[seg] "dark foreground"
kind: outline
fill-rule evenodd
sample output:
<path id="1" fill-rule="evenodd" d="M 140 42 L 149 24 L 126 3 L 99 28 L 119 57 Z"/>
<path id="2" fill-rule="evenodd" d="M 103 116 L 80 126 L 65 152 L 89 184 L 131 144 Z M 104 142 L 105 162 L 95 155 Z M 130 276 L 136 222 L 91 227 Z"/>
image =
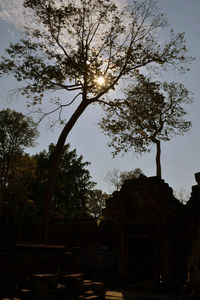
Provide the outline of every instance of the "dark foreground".
<path id="1" fill-rule="evenodd" d="M 80 261 L 77 249 L 67 253 L 64 246 L 41 245 L 28 244 L 30 245 L 19 244 L 12 248 L 7 248 L 2 251 L 0 257 L 0 300 L 53 300 L 96 299 L 120 299 L 149 300 L 195 300 L 200 298 L 190 297 L 187 291 L 172 292 L 154 282 L 148 281 L 138 282 L 130 285 L 116 281 L 111 285 L 108 280 L 105 284 L 104 280 L 107 276 L 106 272 L 101 278 L 101 282 L 86 274 L 80 272 Z M 93 278 L 93 280 L 88 280 L 88 278 Z"/>
<path id="2" fill-rule="evenodd" d="M 25 286 L 18 286 L 14 293 L 7 290 L 7 294 L 2 295 L 0 299 L 5 300 L 59 300 L 65 300 L 86 299 L 90 300 L 95 299 L 115 299 L 121 300 L 125 299 L 144 300 L 179 300 L 194 299 L 187 296 L 183 296 L 181 292 L 170 292 L 163 289 L 155 289 L 150 283 L 141 283 L 133 285 L 124 285 L 119 287 L 107 285 L 101 282 L 83 279 L 83 274 L 74 274 L 56 277 L 54 274 L 32 274 L 32 276 L 26 279 L 23 284 Z"/>

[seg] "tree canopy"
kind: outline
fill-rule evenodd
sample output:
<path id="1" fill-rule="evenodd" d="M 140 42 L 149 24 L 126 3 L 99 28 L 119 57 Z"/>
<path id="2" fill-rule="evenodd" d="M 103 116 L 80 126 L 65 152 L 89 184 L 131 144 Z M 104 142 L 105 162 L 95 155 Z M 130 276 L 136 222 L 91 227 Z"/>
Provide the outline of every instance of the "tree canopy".
<path id="1" fill-rule="evenodd" d="M 191 122 L 185 119 L 186 111 L 184 105 L 191 103 L 192 99 L 190 91 L 185 88 L 183 84 L 173 82 L 169 83 L 165 82 L 151 81 L 143 76 L 140 76 L 140 80 L 137 86 L 130 85 L 129 87 L 125 92 L 125 99 L 117 99 L 118 103 L 118 108 L 112 107 L 106 108 L 106 114 L 100 122 L 100 126 L 111 139 L 110 146 L 114 147 L 114 155 L 122 151 L 126 152 L 134 149 L 134 151 L 141 154 L 150 150 L 150 146 L 155 142 L 157 149 L 156 161 L 157 169 L 157 176 L 161 177 L 161 173 L 160 154 L 161 154 L 160 141 L 169 141 L 174 135 L 182 135 L 190 130 L 191 126 Z"/>
<path id="2" fill-rule="evenodd" d="M 87 213 L 86 202 L 88 195 L 95 184 L 92 180 L 89 172 L 87 167 L 91 163 L 87 162 L 83 162 L 83 157 L 77 155 L 76 150 L 70 150 L 70 145 L 68 144 L 64 146 L 62 158 L 61 163 L 60 171 L 56 181 L 55 190 L 53 201 L 53 209 L 63 216 L 70 216 L 83 215 Z M 45 185 L 47 181 L 48 177 L 48 173 L 51 163 L 53 152 L 55 145 L 51 144 L 49 147 L 48 151 L 43 151 L 33 156 L 33 158 L 36 162 L 36 176 L 31 184 L 31 188 L 32 198 L 40 207 L 43 206 L 43 196 Z"/>
<path id="3" fill-rule="evenodd" d="M 14 180 L 13 175 L 10 168 L 14 169 L 15 162 L 19 156 L 23 155 L 24 148 L 34 146 L 35 140 L 38 136 L 38 132 L 36 126 L 31 117 L 24 116 L 23 114 L 9 109 L 4 110 L 0 111 L 0 186 L 4 191 L 10 180 Z M 15 179 L 16 181 L 17 175 Z M 17 166 L 16 171 L 17 173 Z"/>
<path id="4" fill-rule="evenodd" d="M 27 228 L 33 223 L 37 220 L 38 222 L 38 217 L 36 213 L 36 206 L 31 199 L 32 197 L 30 186 L 35 179 L 36 173 L 36 162 L 34 158 L 27 154 L 21 153 L 23 154 L 19 154 L 13 158 L 11 158 L 11 163 L 10 163 L 6 186 L 2 190 L 2 194 L 3 200 L 0 207 L 3 208 L 2 212 L 0 208 L 0 219 L 3 211 L 2 222 L 16 224 L 21 226 L 26 224 Z M 6 209 L 7 213 L 4 213 Z"/>
<path id="5" fill-rule="evenodd" d="M 4 201 L 3 203 L 9 212 L 5 218 L 4 222 L 9 222 L 9 219 L 16 224 L 30 228 L 32 224 L 40 220 L 44 208 L 43 195 L 46 183 L 48 179 L 48 173 L 51 163 L 52 155 L 55 144 L 50 144 L 48 151 L 45 150 L 32 156 L 25 153 L 18 154 L 11 158 L 6 186 L 4 192 Z M 87 215 L 93 212 L 98 213 L 95 209 L 95 200 L 91 200 L 92 190 L 96 184 L 91 178 L 90 171 L 86 168 L 91 164 L 88 162 L 84 162 L 82 156 L 78 156 L 75 149 L 70 151 L 70 146 L 68 143 L 64 148 L 59 175 L 57 178 L 55 192 L 53 200 L 53 209 L 57 212 L 59 216 L 80 216 Z M 0 220 L 2 211 L 0 205 Z"/>
<path id="6" fill-rule="evenodd" d="M 100 190 L 96 189 L 92 189 L 88 194 L 86 204 L 87 209 L 88 213 L 94 217 L 95 218 L 100 218 L 102 214 L 102 210 L 106 207 L 106 200 L 108 200 L 110 196 L 111 195 L 109 195 L 105 193 Z"/>
<path id="7" fill-rule="evenodd" d="M 116 168 L 112 169 L 114 170 L 108 172 L 105 178 L 105 181 L 109 184 L 113 186 L 114 190 L 115 190 L 119 191 L 121 188 L 123 184 L 126 180 L 128 180 L 132 179 L 137 178 L 142 174 L 144 175 L 143 171 L 139 168 L 136 168 L 132 170 L 128 171 L 122 171 Z"/>
<path id="8" fill-rule="evenodd" d="M 26 28 L 26 37 L 15 44 L 10 43 L 10 47 L 6 49 L 7 57 L 2 57 L 0 74 L 11 73 L 20 81 L 26 80 L 26 85 L 20 89 L 21 93 L 28 97 L 33 104 L 39 104 L 46 90 L 56 90 L 77 91 L 79 96 L 86 97 L 88 102 L 95 102 L 117 84 L 120 78 L 125 75 L 134 76 L 134 71 L 153 63 L 160 65 L 171 64 L 184 69 L 182 62 L 187 61 L 184 34 L 174 34 L 172 30 L 169 42 L 160 44 L 157 40 L 158 31 L 167 24 L 163 14 L 159 11 L 157 0 L 145 0 L 135 1 L 126 7 L 117 5 L 117 1 L 107 0 L 36 0 L 24 0 L 24 6 L 32 12 L 34 19 L 31 27 Z M 61 109 L 68 104 L 65 99 L 63 106 L 59 103 L 57 109 Z"/>

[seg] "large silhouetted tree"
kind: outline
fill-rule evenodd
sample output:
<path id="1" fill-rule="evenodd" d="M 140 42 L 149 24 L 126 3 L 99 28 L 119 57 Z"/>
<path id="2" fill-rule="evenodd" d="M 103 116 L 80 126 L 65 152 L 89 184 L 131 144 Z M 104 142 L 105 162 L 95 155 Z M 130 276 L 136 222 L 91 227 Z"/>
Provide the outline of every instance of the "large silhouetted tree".
<path id="1" fill-rule="evenodd" d="M 125 93 L 125 99 L 118 99 L 118 109 L 112 107 L 106 108 L 106 114 L 100 123 L 101 127 L 105 132 L 112 139 L 109 145 L 115 148 L 114 154 L 123 151 L 133 150 L 138 153 L 141 153 L 149 151 L 151 144 L 154 143 L 157 149 L 156 156 L 156 175 L 161 178 L 161 161 L 160 163 L 161 150 L 160 141 L 168 141 L 175 135 L 182 135 L 191 129 L 191 122 L 184 119 L 186 113 L 184 105 L 192 102 L 191 93 L 181 84 L 176 83 L 158 82 L 153 82 L 147 79 L 143 76 L 140 76 L 140 80 L 138 86 L 129 86 Z"/>
<path id="2" fill-rule="evenodd" d="M 64 127 L 59 137 L 55 150 L 46 190 L 45 202 L 46 206 L 46 221 L 48 217 L 48 213 L 51 208 L 51 202 L 64 144 L 68 134 L 80 116 L 91 103 L 110 103 L 104 97 L 108 92 L 116 87 L 120 80 L 132 77 L 141 68 L 156 64 L 160 66 L 174 65 L 181 68 L 182 62 L 187 62 L 184 34 L 174 34 L 172 30 L 168 43 L 158 43 L 158 36 L 160 29 L 166 25 L 163 15 L 158 9 L 156 0 L 146 0 L 134 1 L 127 7 L 117 5 L 117 1 L 109 0 L 25 0 L 23 5 L 33 13 L 33 25 L 26 28 L 26 37 L 16 44 L 11 44 L 7 50 L 7 56 L 2 58 L 0 65 L 0 74 L 14 74 L 17 80 L 25 82 L 25 86 L 19 90 L 27 97 L 28 104 L 39 104 L 47 91 L 63 90 L 67 92 L 63 100 L 55 98 L 55 108 L 51 111 L 58 112 L 60 120 L 64 113 L 63 109 L 78 100 L 79 102 L 75 111 L 64 124 Z"/>

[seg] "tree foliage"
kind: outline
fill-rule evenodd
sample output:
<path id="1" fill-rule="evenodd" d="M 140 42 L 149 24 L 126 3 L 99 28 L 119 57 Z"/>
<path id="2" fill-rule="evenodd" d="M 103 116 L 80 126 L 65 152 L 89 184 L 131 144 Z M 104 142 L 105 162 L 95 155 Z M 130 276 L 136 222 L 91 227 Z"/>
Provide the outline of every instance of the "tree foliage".
<path id="1" fill-rule="evenodd" d="M 55 192 L 53 200 L 53 206 L 54 210 L 64 216 L 83 215 L 87 213 L 86 202 L 87 196 L 92 188 L 96 184 L 91 180 L 91 176 L 86 167 L 91 163 L 87 162 L 83 162 L 83 157 L 81 156 L 78 157 L 75 150 L 70 151 L 70 147 L 68 143 L 64 148 L 62 157 L 60 171 L 56 183 Z M 44 204 L 42 200 L 45 186 L 48 178 L 48 172 L 51 164 L 52 156 L 55 145 L 51 144 L 49 147 L 48 151 L 43 151 L 33 156 L 36 161 L 37 165 L 36 170 L 36 175 L 35 179 L 31 185 L 32 198 L 40 207 Z"/>
<path id="2" fill-rule="evenodd" d="M 102 208 L 103 210 L 106 206 L 106 200 L 109 199 L 109 195 L 105 193 L 100 190 L 94 189 L 96 190 L 91 190 L 88 195 L 86 204 L 88 213 L 94 217 L 97 218 L 101 217 L 102 213 Z"/>
<path id="3" fill-rule="evenodd" d="M 8 109 L 0 111 L 0 185 L 3 191 L 8 185 L 15 181 L 19 179 L 18 168 L 25 168 L 26 164 L 24 161 L 27 157 L 22 155 L 24 150 L 24 148 L 34 146 L 35 139 L 38 135 L 36 125 L 33 121 L 31 117 L 26 117 L 21 113 Z M 24 162 L 19 163 L 19 159 L 23 160 Z"/>
<path id="4" fill-rule="evenodd" d="M 27 228 L 31 228 L 31 224 L 38 222 L 41 217 L 42 211 L 44 207 L 43 196 L 45 185 L 48 178 L 48 172 L 51 162 L 53 150 L 55 145 L 51 144 L 48 151 L 43 151 L 32 156 L 23 153 L 11 157 L 11 161 L 7 181 L 6 187 L 4 191 L 4 207 L 7 211 L 4 222 L 13 222 L 21 226 L 26 226 Z M 55 195 L 53 201 L 53 207 L 56 212 L 63 216 L 74 216 L 88 214 L 95 211 L 88 204 L 88 200 L 91 194 L 91 190 L 95 184 L 91 179 L 91 175 L 87 169 L 90 163 L 88 162 L 83 162 L 83 157 L 76 154 L 76 150 L 71 151 L 68 143 L 64 148 L 64 149 L 61 165 L 61 169 L 56 184 Z M 2 212 L 0 207 L 0 217 Z"/>
<path id="5" fill-rule="evenodd" d="M 131 149 L 140 154 L 149 151 L 152 143 L 156 143 L 157 151 L 156 161 L 157 165 L 157 176 L 161 177 L 160 154 L 161 154 L 160 141 L 169 141 L 174 135 L 182 135 L 190 130 L 191 126 L 191 122 L 185 119 L 186 112 L 184 106 L 184 105 L 192 102 L 191 94 L 183 85 L 175 82 L 170 83 L 164 82 L 153 82 L 143 76 L 140 76 L 140 80 L 137 86 L 130 86 L 125 92 L 125 99 L 117 99 L 118 103 L 118 109 L 112 107 L 106 108 L 106 115 L 100 123 L 101 127 L 111 139 L 110 146 L 114 147 L 114 156 L 121 151 L 126 152 Z"/>
<path id="6" fill-rule="evenodd" d="M 15 44 L 6 49 L 7 57 L 2 57 L 0 74 L 12 73 L 18 81 L 26 81 L 26 86 L 20 90 L 34 104 L 39 103 L 47 90 L 58 90 L 77 91 L 89 101 L 94 102 L 116 85 L 120 78 L 125 75 L 134 75 L 134 71 L 155 62 L 159 65 L 172 64 L 183 68 L 182 62 L 187 60 L 184 34 L 175 35 L 172 30 L 169 42 L 161 45 L 157 40 L 158 31 L 167 24 L 162 13 L 158 10 L 157 1 L 151 0 L 134 1 L 130 6 L 120 8 L 115 1 L 107 0 L 67 0 L 63 1 L 45 0 L 24 0 L 24 6 L 32 11 L 35 25 L 26 29 L 26 37 Z M 97 78 L 102 75 L 105 79 L 105 84 L 99 85 Z"/>
<path id="7" fill-rule="evenodd" d="M 181 203 L 185 205 L 189 200 L 191 196 L 191 193 L 186 190 L 186 189 L 182 187 L 178 190 L 174 191 L 174 195 Z"/>
<path id="8" fill-rule="evenodd" d="M 139 168 L 133 169 L 135 170 L 127 171 L 120 171 L 119 169 L 115 168 L 113 170 L 108 172 L 105 178 L 105 181 L 111 185 L 113 186 L 114 190 L 115 190 L 119 191 L 121 188 L 123 184 L 126 180 L 137 178 L 142 174 L 143 174 L 143 171 Z"/>
<path id="9" fill-rule="evenodd" d="M 34 223 L 33 217 L 35 220 L 36 207 L 35 203 L 31 200 L 32 196 L 30 187 L 32 183 L 36 178 L 36 162 L 34 158 L 27 154 L 19 154 L 14 156 L 14 158 L 11 158 L 11 162 L 9 168 L 7 183 L 3 191 L 3 199 L 2 206 L 9 212 L 6 217 L 4 221 L 7 222 L 6 219 L 7 219 L 16 224 L 21 225 L 25 222 L 28 227 L 33 221 Z"/>

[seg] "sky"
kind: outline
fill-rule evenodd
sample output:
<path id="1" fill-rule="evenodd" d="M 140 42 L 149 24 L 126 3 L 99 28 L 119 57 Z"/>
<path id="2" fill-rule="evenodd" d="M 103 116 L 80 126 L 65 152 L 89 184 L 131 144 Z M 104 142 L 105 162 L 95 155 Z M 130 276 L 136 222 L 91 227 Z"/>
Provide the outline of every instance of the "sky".
<path id="1" fill-rule="evenodd" d="M 190 71 L 180 75 L 177 71 L 169 72 L 164 78 L 169 81 L 173 81 L 182 82 L 187 88 L 193 92 L 194 102 L 188 107 L 189 117 L 193 124 L 191 132 L 183 136 L 178 136 L 168 142 L 162 143 L 162 152 L 161 156 L 162 172 L 163 179 L 176 191 L 183 189 L 188 192 L 191 192 L 191 187 L 196 184 L 194 177 L 195 172 L 200 172 L 200 101 L 199 97 L 200 83 L 200 21 L 199 17 L 200 7 L 200 0 L 160 0 L 159 3 L 168 20 L 169 28 L 173 28 L 175 32 L 185 32 L 187 43 L 188 55 L 196 58 L 190 67 Z M 113 159 L 111 149 L 107 146 L 108 140 L 97 125 L 102 113 L 99 107 L 90 106 L 80 118 L 70 134 L 66 142 L 70 143 L 72 149 L 76 148 L 78 155 L 83 155 L 83 160 L 91 162 L 89 169 L 92 177 L 97 184 L 96 188 L 100 188 L 105 192 L 110 193 L 113 189 L 105 180 L 107 173 L 115 168 L 125 171 L 133 170 L 138 167 L 141 168 L 146 176 L 155 176 L 156 171 L 155 158 L 155 147 L 153 147 L 150 153 L 137 157 L 134 152 L 121 156 L 121 153 Z M 16 28 L 16 23 L 20 21 L 19 0 L 0 0 L 0 55 L 4 55 L 4 50 L 9 44 L 9 42 L 18 40 L 20 35 Z M 0 78 L 0 109 L 8 107 L 27 114 L 24 98 L 20 97 L 10 99 L 8 91 L 18 86 L 12 77 Z M 25 151 L 31 154 L 37 153 L 47 148 L 50 143 L 56 143 L 62 127 L 57 127 L 52 130 L 49 129 L 48 122 L 44 122 L 39 125 L 40 136 L 35 147 Z M 69 109 L 68 114 L 72 113 L 74 107 Z"/>

